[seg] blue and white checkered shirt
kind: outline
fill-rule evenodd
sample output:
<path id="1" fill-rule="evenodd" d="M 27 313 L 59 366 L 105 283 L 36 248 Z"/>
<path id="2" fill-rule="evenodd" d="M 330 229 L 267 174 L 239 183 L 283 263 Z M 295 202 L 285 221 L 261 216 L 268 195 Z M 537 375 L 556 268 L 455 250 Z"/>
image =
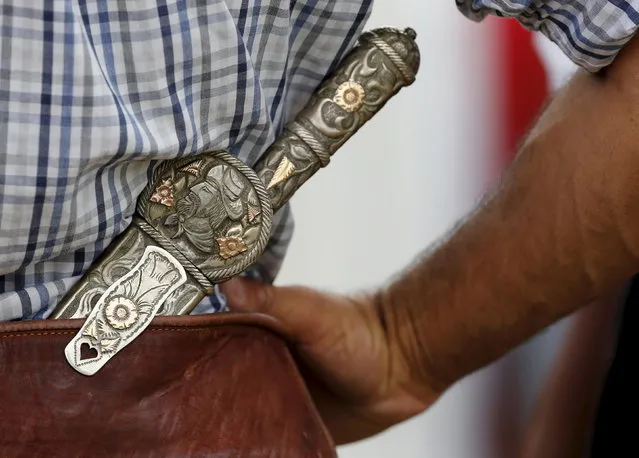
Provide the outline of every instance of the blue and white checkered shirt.
<path id="1" fill-rule="evenodd" d="M 558 46 L 574 63 L 591 72 L 595 72 L 609 65 L 623 47 L 635 34 L 639 25 L 639 0 L 456 0 L 458 9 L 470 19 L 481 22 L 488 14 L 501 17 L 514 18 L 528 29 L 541 32 Z"/>
<path id="2" fill-rule="evenodd" d="M 208 149 L 226 149 L 252 166 L 286 123 L 299 110 L 330 69 L 355 42 L 369 14 L 372 0 L 216 0 L 195 2 L 183 0 L 52 0 L 46 1 L 0 0 L 0 259 L 0 321 L 44 318 L 109 243 L 130 224 L 136 200 L 157 161 L 193 154 Z M 275 218 L 272 239 L 257 269 L 264 279 L 272 280 L 280 267 L 292 229 L 291 213 L 286 206 Z M 198 306 L 197 313 L 219 310 L 223 305 L 216 295 Z"/>

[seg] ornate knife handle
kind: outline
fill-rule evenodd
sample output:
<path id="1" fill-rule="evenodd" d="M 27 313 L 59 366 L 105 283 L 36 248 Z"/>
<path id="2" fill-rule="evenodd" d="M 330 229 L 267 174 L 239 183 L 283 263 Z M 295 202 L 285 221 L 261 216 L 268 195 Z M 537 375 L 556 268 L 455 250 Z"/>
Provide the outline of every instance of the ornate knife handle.
<path id="1" fill-rule="evenodd" d="M 331 156 L 369 120 L 403 87 L 413 83 L 420 63 L 420 57 L 413 30 L 383 28 L 364 33 L 357 44 L 312 96 L 306 106 L 267 150 L 253 169 L 224 151 L 216 151 L 162 163 L 156 170 L 153 179 L 139 197 L 137 211 L 130 226 L 116 239 L 58 305 L 51 318 L 86 318 L 84 325 L 67 347 L 66 356 L 73 368 L 86 375 L 93 375 L 118 352 L 133 341 L 157 315 L 187 315 L 205 297 L 213 292 L 215 284 L 242 273 L 259 259 L 270 239 L 272 217 L 311 176 L 330 162 Z"/>
<path id="2" fill-rule="evenodd" d="M 391 28 L 381 28 L 362 34 L 359 43 L 341 63 L 335 71 L 313 95 L 306 106 L 293 122 L 286 126 L 283 135 L 279 137 L 253 168 L 267 186 L 273 209 L 277 211 L 287 202 L 299 187 L 321 168 L 328 165 L 333 154 L 385 105 L 401 88 L 414 82 L 420 63 L 420 54 L 415 42 L 416 32 L 409 28 L 402 32 Z"/>

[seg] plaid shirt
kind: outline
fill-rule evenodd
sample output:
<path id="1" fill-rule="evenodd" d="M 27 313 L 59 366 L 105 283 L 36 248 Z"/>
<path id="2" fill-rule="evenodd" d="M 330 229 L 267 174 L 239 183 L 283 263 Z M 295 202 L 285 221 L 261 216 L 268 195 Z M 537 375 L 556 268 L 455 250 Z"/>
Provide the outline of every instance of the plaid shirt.
<path id="1" fill-rule="evenodd" d="M 44 318 L 101 252 L 130 222 L 136 199 L 158 161 L 212 149 L 227 149 L 251 166 L 304 102 L 330 69 L 352 45 L 369 14 L 372 0 L 262 0 L 216 0 L 194 4 L 181 0 L 98 1 L 52 0 L 28 7 L 31 2 L 1 0 L 0 5 L 0 144 L 4 145 L 0 158 L 0 320 Z M 517 18 L 525 27 L 543 32 L 577 64 L 592 72 L 608 65 L 637 29 L 639 17 L 634 0 L 456 0 L 460 12 L 479 22 L 488 14 Z M 286 206 L 275 218 L 272 239 L 254 274 L 270 281 L 275 277 L 284 257 L 293 226 L 290 209 Z M 215 294 L 196 309 L 195 314 L 222 309 L 223 298 Z"/>
<path id="2" fill-rule="evenodd" d="M 0 5 L 0 247 L 0 320 L 46 318 L 52 309 L 110 242 L 130 224 L 137 196 L 145 186 L 157 161 L 194 154 L 209 149 L 225 149 L 252 166 L 285 124 L 303 105 L 331 68 L 355 42 L 369 13 L 371 0 L 217 0 L 196 2 L 183 0 L 57 0 L 41 1 L 1 0 Z M 275 216 L 272 238 L 254 274 L 271 281 L 280 267 L 292 229 L 292 214 L 287 206 Z M 215 295 L 201 303 L 194 313 L 214 312 L 224 306 L 222 298 Z"/>
<path id="3" fill-rule="evenodd" d="M 634 35 L 639 24 L 639 0 L 456 0 L 459 10 L 466 16 L 475 21 L 481 21 L 488 15 L 511 18 L 515 18 L 528 29 L 541 32 L 558 46 L 574 63 L 591 72 L 596 72 L 612 63 L 617 54 Z"/>

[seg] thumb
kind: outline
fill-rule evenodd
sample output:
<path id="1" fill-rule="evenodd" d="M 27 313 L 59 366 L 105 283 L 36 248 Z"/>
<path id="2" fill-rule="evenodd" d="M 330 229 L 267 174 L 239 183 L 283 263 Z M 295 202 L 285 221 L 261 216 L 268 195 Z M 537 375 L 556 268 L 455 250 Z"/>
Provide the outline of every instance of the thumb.
<path id="1" fill-rule="evenodd" d="M 312 342 L 321 328 L 319 321 L 323 316 L 325 311 L 330 304 L 329 296 L 309 288 L 299 287 L 278 287 L 254 279 L 243 277 L 236 277 L 219 285 L 220 290 L 226 296 L 228 308 L 233 311 L 257 313 L 268 315 L 276 320 L 286 335 L 298 343 Z"/>

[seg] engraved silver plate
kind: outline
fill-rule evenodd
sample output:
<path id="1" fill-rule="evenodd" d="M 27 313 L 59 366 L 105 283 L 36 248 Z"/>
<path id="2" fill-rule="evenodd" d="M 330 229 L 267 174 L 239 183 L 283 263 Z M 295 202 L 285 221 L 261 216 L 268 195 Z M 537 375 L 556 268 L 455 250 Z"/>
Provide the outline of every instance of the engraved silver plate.
<path id="1" fill-rule="evenodd" d="M 189 272 L 202 283 L 218 283 L 241 273 L 257 261 L 269 241 L 273 211 L 266 187 L 254 171 L 238 159 L 224 151 L 216 151 L 189 158 L 164 163 L 155 173 L 154 181 L 145 189 L 138 201 L 138 213 L 143 220 L 136 223 L 162 247 L 173 253 L 182 255 L 195 269 Z"/>
<path id="2" fill-rule="evenodd" d="M 105 365 L 109 360 L 130 343 L 149 325 L 164 302 L 176 289 L 186 282 L 187 276 L 183 266 L 172 256 L 163 249 L 153 246 L 148 246 L 138 264 L 128 273 L 113 283 L 99 299 L 79 332 L 70 342 L 65 349 L 66 358 L 73 368 L 84 375 L 93 375 Z"/>

